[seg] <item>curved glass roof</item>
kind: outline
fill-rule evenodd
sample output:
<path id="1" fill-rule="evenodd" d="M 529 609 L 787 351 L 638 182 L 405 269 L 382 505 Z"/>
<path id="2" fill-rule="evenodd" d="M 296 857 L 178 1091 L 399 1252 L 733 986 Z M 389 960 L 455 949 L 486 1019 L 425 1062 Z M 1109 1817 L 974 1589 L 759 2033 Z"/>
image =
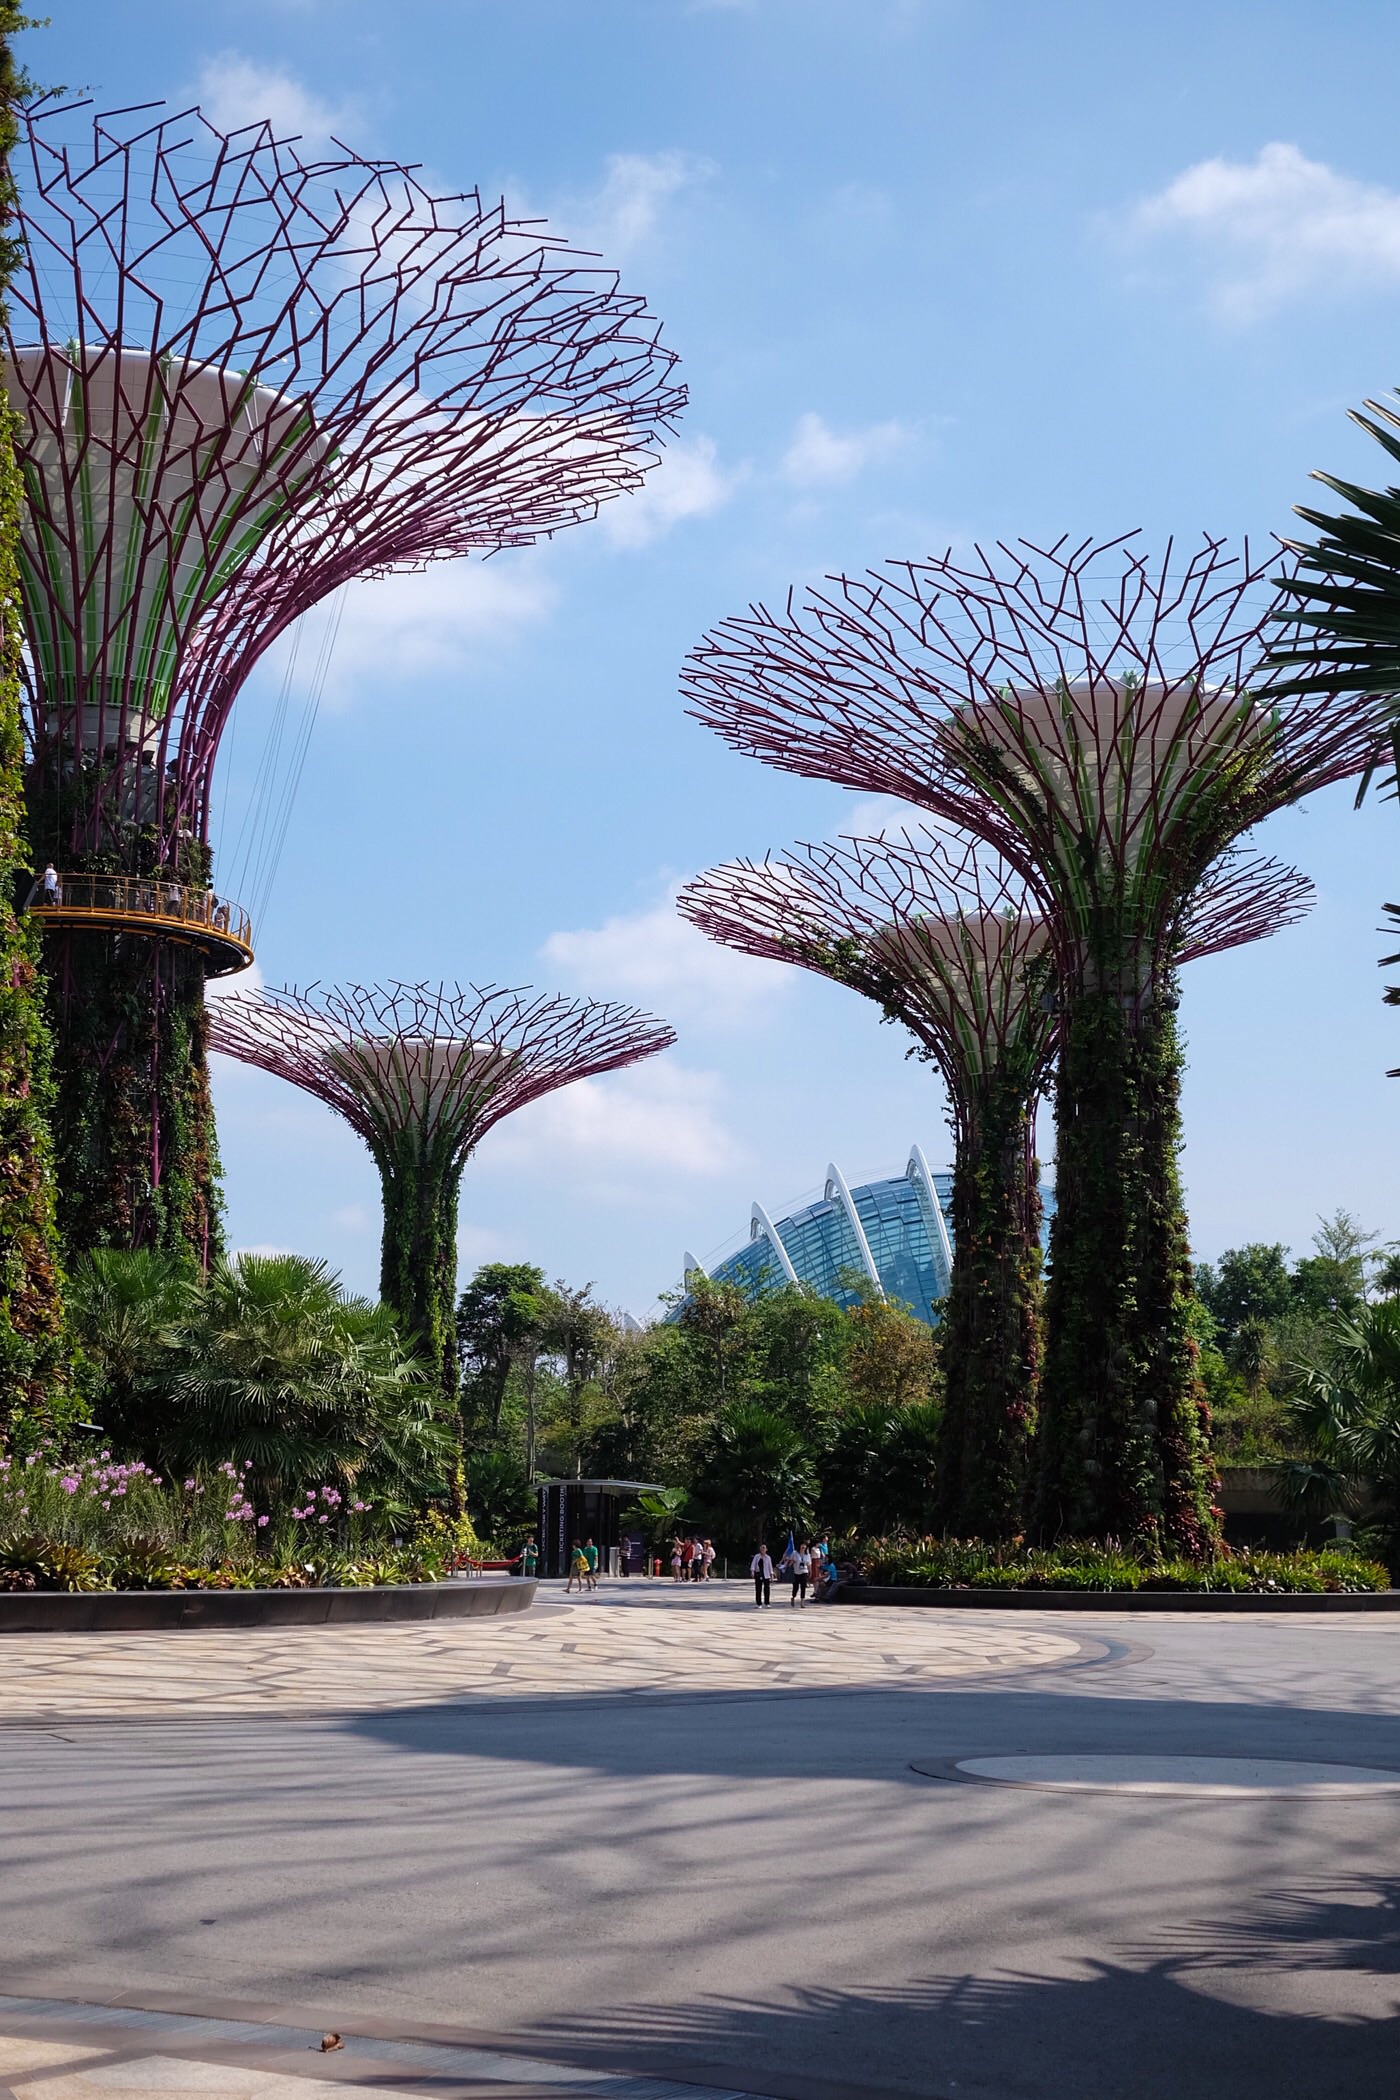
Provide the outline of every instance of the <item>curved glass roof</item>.
<path id="1" fill-rule="evenodd" d="M 706 1272 L 689 1256 L 685 1274 L 708 1273 L 713 1281 L 734 1284 L 754 1296 L 785 1287 L 793 1273 L 798 1281 L 846 1306 L 857 1302 L 863 1282 L 876 1283 L 886 1297 L 908 1307 L 920 1320 L 936 1325 L 940 1300 L 947 1295 L 952 1247 L 952 1176 L 950 1171 L 932 1172 L 916 1145 L 903 1175 L 848 1188 L 836 1167 L 829 1168 L 824 1196 L 773 1220 L 755 1204 L 747 1243 Z M 1046 1236 L 1054 1206 L 1053 1191 L 1042 1186 Z"/>

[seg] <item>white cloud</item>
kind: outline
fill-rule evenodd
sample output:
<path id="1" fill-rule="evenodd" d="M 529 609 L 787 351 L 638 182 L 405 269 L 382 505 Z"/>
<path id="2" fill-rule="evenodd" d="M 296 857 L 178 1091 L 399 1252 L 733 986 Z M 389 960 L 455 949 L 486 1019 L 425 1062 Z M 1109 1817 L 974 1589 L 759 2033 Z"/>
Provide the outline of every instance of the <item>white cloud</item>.
<path id="1" fill-rule="evenodd" d="M 915 834 L 922 828 L 940 830 L 939 821 L 927 811 L 915 805 L 890 796 L 865 796 L 854 799 L 833 828 L 833 837 L 875 838 L 888 835 L 896 839 L 904 832 Z"/>
<path id="2" fill-rule="evenodd" d="M 714 441 L 701 435 L 691 440 L 669 444 L 639 490 L 606 503 L 600 513 L 601 527 L 612 543 L 629 549 L 650 544 L 684 519 L 712 514 L 727 502 L 742 474 L 726 472 L 718 463 Z"/>
<path id="3" fill-rule="evenodd" d="M 251 994 L 263 990 L 265 981 L 260 966 L 255 962 L 238 974 L 205 980 L 205 1001 L 216 1001 L 223 997 L 236 994 Z"/>
<path id="4" fill-rule="evenodd" d="M 534 1167 L 565 1171 L 574 1166 L 604 1172 L 612 1185 L 652 1172 L 701 1178 L 723 1175 L 743 1163 L 744 1154 L 719 1117 L 722 1083 L 714 1073 L 687 1068 L 667 1058 L 597 1079 L 585 1079 L 559 1090 L 519 1112 L 488 1137 L 482 1148 L 482 1165 L 518 1171 Z"/>
<path id="5" fill-rule="evenodd" d="M 595 191 L 557 199 L 546 213 L 553 231 L 565 234 L 572 244 L 598 252 L 606 262 L 616 264 L 630 257 L 656 233 L 666 206 L 680 192 L 702 182 L 714 172 L 712 162 L 680 150 L 668 150 L 654 154 L 618 153 L 606 157 L 604 178 Z"/>
<path id="6" fill-rule="evenodd" d="M 867 467 L 889 457 L 910 440 L 908 428 L 893 420 L 842 434 L 832 429 L 820 415 L 810 411 L 800 416 L 780 466 L 783 477 L 799 488 L 840 484 L 851 480 Z"/>
<path id="7" fill-rule="evenodd" d="M 545 941 L 540 955 L 574 986 L 598 996 L 620 996 L 652 1005 L 673 1022 L 689 1020 L 726 1030 L 745 1028 L 789 987 L 793 972 L 785 965 L 745 956 L 708 939 L 675 911 L 674 889 L 663 904 L 639 914 L 610 918 L 600 928 L 555 932 Z"/>
<path id="8" fill-rule="evenodd" d="M 1195 163 L 1133 210 L 1126 225 L 1129 236 L 1141 241 L 1175 235 L 1195 240 L 1215 262 L 1212 301 L 1224 318 L 1249 320 L 1287 300 L 1319 287 L 1332 291 L 1342 286 L 1370 289 L 1400 285 L 1400 193 L 1341 173 L 1321 162 L 1308 159 L 1296 145 L 1275 141 L 1263 147 L 1253 161 L 1232 161 L 1218 157 Z"/>
<path id="9" fill-rule="evenodd" d="M 329 104 L 301 85 L 292 75 L 276 67 L 262 65 L 233 51 L 226 51 L 207 61 L 199 73 L 195 94 L 204 114 L 218 129 L 228 132 L 266 119 L 280 138 L 300 137 L 310 144 L 323 145 L 334 136 L 343 136 L 357 119 L 354 104 Z"/>
<path id="10" fill-rule="evenodd" d="M 460 1267 L 464 1270 L 473 1270 L 488 1261 L 521 1260 L 521 1243 L 517 1236 L 502 1234 L 495 1230 L 468 1223 L 458 1224 L 457 1247 Z M 469 1201 L 471 1182 L 469 1177 L 466 1186 Z"/>
<path id="11" fill-rule="evenodd" d="M 557 593 L 536 559 L 522 552 L 485 561 L 440 562 L 419 573 L 401 572 L 348 585 L 326 684 L 326 699 L 333 704 L 364 685 L 437 675 L 459 669 L 477 644 L 505 639 L 518 630 L 549 618 Z"/>

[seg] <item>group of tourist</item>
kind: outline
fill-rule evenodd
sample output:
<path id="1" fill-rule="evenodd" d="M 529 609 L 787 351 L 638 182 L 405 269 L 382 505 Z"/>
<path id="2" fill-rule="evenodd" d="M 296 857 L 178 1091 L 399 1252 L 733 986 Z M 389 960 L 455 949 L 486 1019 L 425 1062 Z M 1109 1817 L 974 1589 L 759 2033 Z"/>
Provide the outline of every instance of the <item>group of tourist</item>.
<path id="1" fill-rule="evenodd" d="M 709 1581 L 716 1554 L 712 1541 L 707 1538 L 691 1537 L 683 1538 L 677 1537 L 673 1542 L 671 1554 L 672 1579 L 676 1582 L 702 1582 Z"/>
<path id="2" fill-rule="evenodd" d="M 582 1545 L 576 1538 L 571 1544 L 568 1578 L 566 1582 L 566 1594 L 572 1591 L 577 1583 L 580 1592 L 597 1592 L 600 1551 L 591 1536 Z"/>
<path id="3" fill-rule="evenodd" d="M 778 1562 L 776 1571 L 778 1578 L 786 1578 L 791 1584 L 790 1607 L 804 1609 L 809 1587 L 814 1597 L 830 1571 L 826 1542 L 790 1542 L 787 1549 Z M 771 1586 L 775 1576 L 775 1567 L 765 1541 L 760 1543 L 751 1561 L 751 1573 L 754 1578 L 756 1607 L 765 1607 L 771 1604 Z"/>

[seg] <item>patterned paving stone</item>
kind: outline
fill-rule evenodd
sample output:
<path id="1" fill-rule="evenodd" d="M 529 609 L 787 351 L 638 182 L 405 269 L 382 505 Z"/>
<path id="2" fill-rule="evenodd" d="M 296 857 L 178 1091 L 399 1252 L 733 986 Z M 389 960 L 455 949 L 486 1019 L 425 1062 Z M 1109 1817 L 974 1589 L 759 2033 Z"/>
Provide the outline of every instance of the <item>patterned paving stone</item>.
<path id="1" fill-rule="evenodd" d="M 97 1716 L 146 1717 L 362 1711 L 425 1703 L 448 1704 L 574 1694 L 601 1695 L 898 1685 L 1026 1670 L 1069 1661 L 1083 1651 L 1075 1635 L 1034 1625 L 994 1623 L 979 1615 L 870 1609 L 855 1614 L 775 1605 L 763 1613 L 728 1593 L 692 1601 L 652 1591 L 644 1607 L 605 1591 L 596 1597 L 568 1600 L 549 1594 L 527 1615 L 406 1625 L 89 1634 L 15 1634 L 0 1640 L 0 1722 L 25 1723 Z"/>

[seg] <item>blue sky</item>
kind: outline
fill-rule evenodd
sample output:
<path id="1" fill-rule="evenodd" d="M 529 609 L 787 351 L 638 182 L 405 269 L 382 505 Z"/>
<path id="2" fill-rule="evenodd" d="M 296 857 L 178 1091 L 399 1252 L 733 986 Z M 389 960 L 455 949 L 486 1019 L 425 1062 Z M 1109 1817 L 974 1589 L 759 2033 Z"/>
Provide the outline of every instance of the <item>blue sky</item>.
<path id="1" fill-rule="evenodd" d="M 88 86 L 104 105 L 197 97 L 225 125 L 268 114 L 318 147 L 332 130 L 361 149 L 419 163 L 445 190 L 480 184 L 603 251 L 652 305 L 681 356 L 692 402 L 665 464 L 643 492 L 542 550 L 351 589 L 257 946 L 267 982 L 446 975 L 628 997 L 673 1019 L 681 1041 L 665 1060 L 554 1096 L 490 1135 L 463 1182 L 461 1257 L 530 1259 L 643 1316 L 682 1264 L 743 1232 L 753 1196 L 776 1213 L 839 1163 L 852 1182 L 901 1168 L 913 1140 L 940 1166 L 948 1150 L 939 1085 L 852 994 L 711 949 L 671 912 L 674 885 L 708 863 L 850 828 L 858 798 L 740 760 L 681 713 L 675 672 L 687 648 L 714 619 L 824 571 L 1003 535 L 1284 531 L 1314 466 L 1376 480 L 1380 455 L 1346 423 L 1345 408 L 1400 381 L 1400 152 L 1394 126 L 1400 11 L 1387 5 L 973 3 L 969 0 L 226 0 L 61 4 L 50 29 L 26 39 L 40 76 Z M 1305 867 L 1320 893 L 1306 926 L 1188 972 L 1185 1172 L 1199 1253 L 1256 1237 L 1305 1246 L 1318 1214 L 1344 1204 L 1393 1237 L 1400 1019 L 1379 1005 L 1380 903 L 1400 890 L 1400 812 L 1335 791 L 1269 824 L 1259 841 Z M 232 1242 L 324 1253 L 365 1289 L 377 1277 L 377 1186 L 363 1146 L 327 1112 L 269 1077 L 223 1066 L 215 1076 Z M 288 666 L 273 659 L 245 696 L 227 758 L 223 883 L 237 894 L 240 822 Z M 293 719 L 305 705 L 326 622 L 312 619 L 289 678 Z"/>

